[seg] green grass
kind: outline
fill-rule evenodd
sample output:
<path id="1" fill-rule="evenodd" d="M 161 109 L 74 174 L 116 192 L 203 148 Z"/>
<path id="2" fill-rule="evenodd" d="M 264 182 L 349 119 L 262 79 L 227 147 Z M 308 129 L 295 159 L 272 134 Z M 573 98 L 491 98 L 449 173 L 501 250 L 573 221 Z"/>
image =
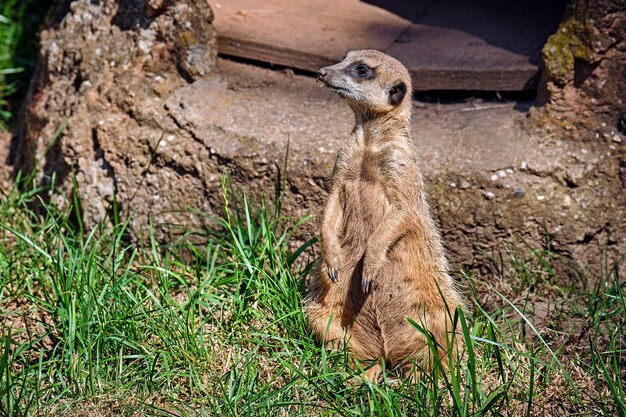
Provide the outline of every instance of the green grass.
<path id="1" fill-rule="evenodd" d="M 170 246 L 159 245 L 153 235 L 145 242 L 132 242 L 124 219 L 86 230 L 67 201 L 65 209 L 44 204 L 41 213 L 31 210 L 41 190 L 24 188 L 4 195 L 0 204 L 0 306 L 1 324 L 0 373 L 0 416 L 44 415 L 277 416 L 434 416 L 625 415 L 626 294 L 615 268 L 603 267 L 598 275 L 587 278 L 571 269 L 570 280 L 554 271 L 567 264 L 548 250 L 512 249 L 493 274 L 459 273 L 457 277 L 468 299 L 469 311 L 457 317 L 467 348 L 462 359 L 447 373 L 430 373 L 417 382 L 393 381 L 392 369 L 379 385 L 352 386 L 346 382 L 353 376 L 346 353 L 328 350 L 313 339 L 302 311 L 305 273 L 311 268 L 313 240 L 294 251 L 289 244 L 298 222 L 281 216 L 279 209 L 224 188 L 224 212 L 209 230 L 190 231 Z M 552 303 L 555 309 L 545 314 L 536 310 L 540 303 Z"/>
<path id="2" fill-rule="evenodd" d="M 37 53 L 37 43 L 36 39 L 38 28 L 50 6 L 50 2 L 43 0 L 1 0 L 0 5 L 0 130 L 7 130 L 10 126 L 11 120 L 27 90 L 29 79 L 34 69 Z"/>

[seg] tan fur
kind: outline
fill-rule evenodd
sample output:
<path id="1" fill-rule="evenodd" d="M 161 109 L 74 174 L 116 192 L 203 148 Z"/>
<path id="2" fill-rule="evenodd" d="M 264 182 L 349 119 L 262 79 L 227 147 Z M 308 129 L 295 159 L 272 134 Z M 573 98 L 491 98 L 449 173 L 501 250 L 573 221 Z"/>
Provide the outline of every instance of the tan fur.
<path id="1" fill-rule="evenodd" d="M 313 331 L 320 340 L 339 345 L 344 341 L 359 360 L 376 362 L 363 376 L 373 381 L 379 379 L 381 360 L 392 366 L 408 367 L 412 359 L 425 370 L 433 366 L 425 336 L 407 322 L 411 318 L 432 333 L 441 346 L 440 357 L 445 358 L 446 336 L 451 330 L 455 309 L 463 302 L 447 272 L 448 267 L 439 232 L 431 214 L 424 190 L 423 180 L 410 130 L 411 104 L 411 81 L 407 70 L 400 62 L 376 50 L 350 51 L 342 62 L 320 70 L 320 80 L 347 100 L 356 115 L 356 124 L 352 133 L 340 148 L 335 165 L 330 193 L 323 211 L 321 237 L 322 259 L 309 281 L 305 308 Z M 357 73 L 359 63 L 372 71 L 362 78 Z M 391 103 L 399 97 L 400 83 L 405 83 L 406 93 L 398 103 Z M 334 273 L 338 272 L 337 283 L 333 282 Z"/>

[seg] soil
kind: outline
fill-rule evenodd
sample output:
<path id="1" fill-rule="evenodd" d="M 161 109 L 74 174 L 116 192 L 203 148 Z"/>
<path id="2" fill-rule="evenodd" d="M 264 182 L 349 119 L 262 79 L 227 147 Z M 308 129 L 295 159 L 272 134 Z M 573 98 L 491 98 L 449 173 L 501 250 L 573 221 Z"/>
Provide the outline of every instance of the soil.
<path id="1" fill-rule="evenodd" d="M 10 158 L 10 145 L 12 136 L 10 132 L 4 132 L 0 131 L 0 195 L 5 195 L 10 189 L 12 185 L 11 182 L 11 166 L 7 162 Z"/>

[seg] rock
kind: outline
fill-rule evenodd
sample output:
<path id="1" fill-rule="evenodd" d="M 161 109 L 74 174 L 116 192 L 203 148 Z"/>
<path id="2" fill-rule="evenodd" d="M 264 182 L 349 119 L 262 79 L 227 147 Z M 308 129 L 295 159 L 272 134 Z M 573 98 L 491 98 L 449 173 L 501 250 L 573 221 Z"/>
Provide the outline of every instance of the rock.
<path id="1" fill-rule="evenodd" d="M 483 196 L 488 200 L 494 200 L 496 196 L 495 195 L 493 192 L 483 192 Z"/>
<path id="2" fill-rule="evenodd" d="M 550 126 L 554 129 L 563 129 L 571 131 L 568 137 L 584 139 L 601 126 L 609 126 L 619 129 L 619 123 L 626 115 L 626 78 L 623 71 L 626 66 L 626 8 L 623 1 L 603 0 L 571 0 L 565 15 L 558 31 L 549 38 L 543 49 L 543 63 L 544 69 L 538 92 L 538 108 L 533 113 L 532 120 L 542 126 Z"/>
<path id="3" fill-rule="evenodd" d="M 565 209 L 569 209 L 570 208 L 572 204 L 572 200 L 570 196 L 566 195 L 563 198 L 561 205 L 561 207 Z"/>
<path id="4" fill-rule="evenodd" d="M 204 195 L 203 185 L 192 185 L 184 175 L 181 181 L 167 181 L 173 173 L 162 170 L 153 174 L 167 182 L 159 189 L 141 181 L 147 172 L 155 171 L 151 155 L 157 148 L 173 147 L 170 142 L 160 138 L 177 134 L 178 128 L 163 107 L 165 97 L 193 80 L 209 75 L 216 63 L 216 34 L 211 25 L 213 13 L 205 0 L 134 2 L 68 0 L 60 2 L 51 20 L 59 22 L 41 32 L 41 58 L 31 86 L 30 97 L 26 111 L 27 129 L 18 146 L 16 166 L 21 170 L 37 169 L 42 184 L 54 177 L 60 189 L 69 193 L 73 186 L 72 175 L 76 173 L 77 191 L 83 203 L 85 221 L 88 225 L 105 219 L 110 211 L 114 193 L 123 210 L 138 206 L 137 224 L 145 224 L 147 213 L 153 210 L 171 213 L 165 216 L 175 223 L 186 222 L 189 214 L 180 212 L 180 204 L 196 204 L 196 200 L 189 197 L 190 191 Z M 168 192 L 169 196 L 156 203 L 156 192 Z"/>

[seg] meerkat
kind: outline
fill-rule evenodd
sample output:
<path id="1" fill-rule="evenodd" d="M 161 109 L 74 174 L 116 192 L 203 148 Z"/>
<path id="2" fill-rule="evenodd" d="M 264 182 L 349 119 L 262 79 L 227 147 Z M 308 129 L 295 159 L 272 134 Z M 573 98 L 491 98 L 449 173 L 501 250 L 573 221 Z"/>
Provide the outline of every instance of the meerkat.
<path id="1" fill-rule="evenodd" d="M 412 98 L 411 78 L 406 68 L 394 58 L 375 50 L 350 51 L 341 62 L 319 70 L 318 78 L 325 86 L 345 99 L 355 114 L 356 123 L 352 133 L 339 150 L 334 167 L 328 199 L 323 209 L 321 233 L 321 261 L 309 279 L 305 308 L 313 333 L 322 341 L 341 346 L 344 342 L 357 359 L 373 363 L 362 377 L 375 383 L 379 378 L 384 364 L 408 371 L 414 361 L 423 370 L 431 370 L 434 365 L 426 336 L 409 323 L 410 318 L 435 337 L 442 366 L 446 367 L 446 337 L 451 334 L 455 309 L 463 304 L 451 277 L 439 230 L 432 216 L 425 192 L 423 179 L 410 129 Z"/>

